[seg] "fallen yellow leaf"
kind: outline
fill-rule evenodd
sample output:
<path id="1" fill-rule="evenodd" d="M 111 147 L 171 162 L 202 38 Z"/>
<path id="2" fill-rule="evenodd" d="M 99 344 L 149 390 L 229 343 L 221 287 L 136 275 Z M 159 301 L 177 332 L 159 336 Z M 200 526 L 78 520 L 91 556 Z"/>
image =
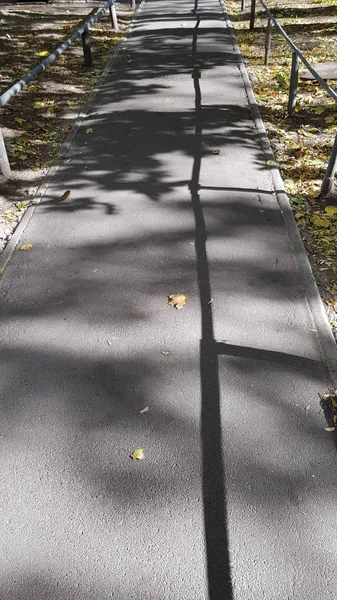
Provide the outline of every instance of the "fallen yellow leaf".
<path id="1" fill-rule="evenodd" d="M 328 220 L 317 215 L 311 218 L 311 222 L 316 226 L 321 227 L 327 227 L 329 226 L 329 222 Z"/>
<path id="2" fill-rule="evenodd" d="M 328 206 L 326 207 L 325 208 L 325 212 L 326 212 L 328 216 L 333 216 L 331 215 L 337 214 L 337 206 Z"/>
<path id="3" fill-rule="evenodd" d="M 184 294 L 174 294 L 168 296 L 168 304 L 178 309 L 181 309 L 187 303 L 188 299 L 188 297 Z"/>
<path id="4" fill-rule="evenodd" d="M 4 268 L 0 268 L 0 276 L 1 278 L 4 272 Z"/>
<path id="5" fill-rule="evenodd" d="M 220 153 L 220 149 L 214 149 L 211 151 L 213 155 L 219 155 Z"/>
<path id="6" fill-rule="evenodd" d="M 38 56 L 42 57 L 47 56 L 49 55 L 49 51 L 45 50 L 44 51 L 38 52 L 37 55 Z"/>
<path id="7" fill-rule="evenodd" d="M 336 427 L 327 427 L 323 429 L 325 430 L 324 431 L 328 432 L 332 432 L 336 430 Z"/>
<path id="8" fill-rule="evenodd" d="M 142 414 L 148 412 L 149 408 L 150 407 L 146 407 L 138 412 L 140 413 L 138 414 Z"/>
<path id="9" fill-rule="evenodd" d="M 65 200 L 70 196 L 71 192 L 72 191 L 68 190 L 64 192 L 64 194 L 57 200 L 60 202 Z"/>
<path id="10" fill-rule="evenodd" d="M 32 248 L 32 244 L 30 243 L 26 243 L 28 244 L 24 244 L 18 249 L 25 251 L 26 251 Z"/>
<path id="11" fill-rule="evenodd" d="M 145 449 L 141 448 L 133 451 L 131 455 L 131 458 L 135 460 L 142 460 L 144 457 L 144 450 Z"/>
<path id="12" fill-rule="evenodd" d="M 93 128 L 90 127 L 86 129 L 86 133 L 88 134 L 92 134 L 93 132 Z"/>
<path id="13" fill-rule="evenodd" d="M 320 106 L 313 108 L 313 110 L 316 114 L 320 115 L 325 111 L 326 107 Z"/>
<path id="14" fill-rule="evenodd" d="M 315 135 L 311 133 L 306 131 L 307 130 L 300 130 L 300 134 L 301 132 L 304 136 L 313 138 L 316 137 Z"/>

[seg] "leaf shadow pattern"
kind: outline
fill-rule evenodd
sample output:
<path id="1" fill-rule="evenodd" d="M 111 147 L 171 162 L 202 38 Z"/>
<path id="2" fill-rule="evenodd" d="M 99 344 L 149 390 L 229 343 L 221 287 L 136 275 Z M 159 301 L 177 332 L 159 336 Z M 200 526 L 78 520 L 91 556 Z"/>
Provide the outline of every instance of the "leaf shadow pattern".
<path id="1" fill-rule="evenodd" d="M 276 450 L 271 458 L 250 453 L 240 431 L 222 436 L 219 376 L 228 383 L 234 374 L 235 393 L 243 395 L 246 404 L 280 411 L 292 442 L 301 435 L 303 454 L 312 446 L 311 460 L 321 441 L 315 430 L 318 420 L 283 402 L 282 386 L 286 377 L 320 387 L 324 363 L 292 354 L 217 341 L 214 333 L 205 212 L 212 237 L 240 240 L 241 233 L 261 227 L 265 232 L 266 252 L 269 232 L 273 234 L 275 259 L 283 248 L 277 236 L 283 221 L 276 209 L 265 207 L 262 216 L 247 197 L 248 188 L 226 186 L 232 198 L 227 204 L 221 196 L 203 207 L 198 193 L 220 191 L 200 183 L 201 162 L 207 159 L 200 143 L 204 110 L 198 76 L 199 68 L 194 66 L 195 113 L 186 113 L 186 140 L 169 143 L 170 152 L 178 147 L 193 160 L 192 177 L 187 182 L 185 172 L 179 182 L 166 181 L 165 164 L 158 156 L 160 143 L 153 152 L 131 154 L 141 171 L 151 166 L 149 181 L 138 196 L 161 201 L 148 204 L 163 227 L 157 231 L 133 196 L 129 209 L 147 229 L 137 238 L 131 220 L 128 235 L 118 230 L 119 208 L 113 218 L 100 223 L 102 231 L 94 232 L 86 222 L 92 220 L 95 204 L 74 205 L 80 211 L 89 210 L 79 225 L 74 218 L 66 246 L 33 248 L 36 253 L 21 257 L 19 268 L 39 285 L 28 286 L 14 298 L 4 279 L 4 294 L 7 298 L 3 332 L 15 321 L 17 335 L 3 340 L 2 368 L 12 375 L 4 379 L 4 436 L 14 455 L 10 479 L 16 491 L 15 451 L 20 452 L 20 466 L 33 463 L 35 434 L 42 429 L 48 464 L 42 461 L 28 483 L 28 491 L 37 507 L 36 488 L 46 502 L 47 524 L 40 539 L 18 536 L 13 553 L 32 545 L 42 549 L 33 559 L 44 564 L 47 545 L 49 566 L 57 581 L 59 561 L 63 575 L 75 566 L 72 551 L 81 553 L 80 577 L 88 573 L 88 587 L 76 591 L 74 582 L 57 584 L 47 576 L 14 573 L 4 594 L 24 600 L 52 598 L 149 599 L 201 597 L 195 555 L 203 562 L 204 538 L 195 534 L 204 515 L 209 600 L 230 600 L 233 596 L 229 559 L 227 521 L 228 475 L 238 478 L 233 487 L 244 514 L 248 507 L 273 508 L 272 517 L 263 524 L 261 540 L 270 526 L 278 541 L 277 566 L 288 556 L 277 535 L 284 529 L 282 504 L 297 501 L 307 475 L 297 456 L 278 462 Z M 179 364 L 187 390 L 190 386 L 186 413 L 181 413 L 181 397 L 172 395 L 172 368 L 177 369 L 177 361 L 161 354 L 165 341 L 159 336 L 150 337 L 152 311 L 159 317 L 169 287 L 186 285 L 201 302 L 202 341 L 181 351 Z M 240 293 L 239 272 L 251 283 L 251 296 L 289 306 L 304 301 L 292 284 L 298 276 L 296 269 L 286 264 L 276 270 L 259 255 L 212 258 L 212 267 L 228 273 L 218 286 L 234 304 Z M 99 169 L 83 143 L 74 149 L 85 152 L 75 160 L 92 172 L 83 179 L 67 164 L 79 198 L 93 199 L 91 187 L 98 185 L 109 203 L 110 190 L 127 193 L 140 189 L 130 172 L 116 180 L 116 170 L 111 173 L 115 158 L 107 154 Z M 54 204 L 52 199 L 36 213 L 36 228 L 44 218 L 47 239 L 56 214 L 68 228 L 66 204 Z M 150 440 L 146 450 L 153 458 L 130 470 L 129 451 L 139 446 L 140 436 Z M 249 539 L 248 552 L 240 548 L 244 574 L 254 572 L 254 550 L 262 541 Z M 177 197 L 171 219 L 162 197 L 189 185 L 188 203 Z M 199 467 L 189 456 L 199 457 L 198 375 L 201 381 L 201 454 L 202 494 Z M 27 427 L 18 446 L 11 440 L 11 424 L 16 421 Z M 196 326 L 187 313 L 179 324 L 179 337 Z M 194 235 L 199 281 L 195 284 L 195 260 L 187 250 Z M 6 503 L 17 519 L 25 510 L 14 501 Z M 140 333 L 141 350 L 129 335 L 130 324 Z M 120 115 L 124 137 L 135 121 Z M 311 560 L 316 555 L 305 539 L 300 550 Z M 159 577 L 151 547 L 155 548 L 163 568 Z M 115 125 L 107 109 L 101 129 Z M 150 403 L 150 413 L 140 422 L 139 410 Z M 150 129 L 150 119 L 139 110 L 136 116 Z M 280 491 L 277 497 L 266 490 L 265 480 Z M 238 124 L 226 144 L 239 141 Z M 127 571 L 121 569 L 118 560 L 123 553 L 127 558 Z M 49 507 L 50 487 L 57 496 L 56 504 Z M 256 391 L 247 387 L 254 374 L 258 381 Z M 246 129 L 246 145 L 253 144 L 252 130 Z M 196 53 L 199 27 L 194 28 L 193 49 Z M 65 522 L 70 528 L 65 532 L 51 525 Z M 227 473 L 223 454 L 235 464 Z M 113 225 L 117 238 L 103 239 Z M 78 231 L 85 229 L 89 242 L 78 237 Z M 171 260 L 163 265 L 162 258 L 169 248 Z M 112 330 L 115 338 L 112 347 L 106 345 Z M 289 442 L 285 431 L 281 442 L 286 449 Z M 280 324 L 293 333 L 294 323 Z M 273 598 L 272 590 L 262 588 L 262 593 Z M 198 581 L 194 589 L 186 572 Z M 41 523 L 39 512 L 28 517 Z M 333 474 L 327 487 L 333 493 Z M 240 127 L 248 113 L 238 110 L 242 116 Z M 97 213 L 106 205 L 97 203 Z M 50 411 L 51 423 L 44 417 Z M 148 419 L 154 413 L 155 425 Z M 74 508 L 69 496 L 78 502 Z M 270 387 L 262 386 L 267 377 Z"/>

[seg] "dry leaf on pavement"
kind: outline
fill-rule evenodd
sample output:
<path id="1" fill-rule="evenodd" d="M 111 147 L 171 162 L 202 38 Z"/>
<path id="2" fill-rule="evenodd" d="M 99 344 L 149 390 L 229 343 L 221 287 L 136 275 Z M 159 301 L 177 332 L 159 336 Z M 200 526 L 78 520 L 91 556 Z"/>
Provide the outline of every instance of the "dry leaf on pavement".
<path id="1" fill-rule="evenodd" d="M 168 304 L 178 309 L 182 309 L 185 304 L 187 303 L 188 299 L 188 297 L 184 294 L 174 294 L 168 296 Z"/>
<path id="2" fill-rule="evenodd" d="M 65 200 L 70 196 L 71 192 L 72 191 L 68 190 L 59 198 L 58 197 L 58 202 L 64 201 Z"/>
<path id="3" fill-rule="evenodd" d="M 150 407 L 146 407 L 138 412 L 140 413 L 138 414 L 142 414 L 148 412 L 149 408 Z"/>
<path id="4" fill-rule="evenodd" d="M 131 458 L 135 460 L 142 460 L 144 457 L 144 450 L 145 449 L 142 448 L 134 450 L 132 454 L 131 453 Z"/>
<path id="5" fill-rule="evenodd" d="M 0 276 L 1 278 L 4 272 L 4 268 L 0 268 Z"/>
<path id="6" fill-rule="evenodd" d="M 25 251 L 26 251 L 32 248 L 32 244 L 30 243 L 26 243 L 28 244 L 24 244 L 18 249 Z"/>

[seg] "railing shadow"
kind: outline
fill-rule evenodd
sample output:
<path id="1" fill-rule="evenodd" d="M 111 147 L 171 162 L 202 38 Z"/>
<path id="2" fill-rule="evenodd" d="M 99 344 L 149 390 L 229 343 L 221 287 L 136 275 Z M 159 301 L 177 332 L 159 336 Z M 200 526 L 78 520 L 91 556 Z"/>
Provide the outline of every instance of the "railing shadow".
<path id="1" fill-rule="evenodd" d="M 194 10 L 197 15 L 197 22 L 194 29 L 192 47 L 193 74 L 192 75 L 195 93 L 195 145 L 193 166 L 190 186 L 191 200 L 195 223 L 195 241 L 196 263 L 201 311 L 201 323 L 202 337 L 200 343 L 201 410 L 202 465 L 204 519 L 209 600 L 229 600 L 233 599 L 230 568 L 227 528 L 225 493 L 225 475 L 222 457 L 222 448 L 218 360 L 214 338 L 210 278 L 206 246 L 207 234 L 205 221 L 199 193 L 199 186 L 202 151 L 202 121 L 203 117 L 200 82 L 201 72 L 198 64 L 197 45 L 198 33 L 201 15 L 197 13 L 199 3 L 195 0 Z"/>

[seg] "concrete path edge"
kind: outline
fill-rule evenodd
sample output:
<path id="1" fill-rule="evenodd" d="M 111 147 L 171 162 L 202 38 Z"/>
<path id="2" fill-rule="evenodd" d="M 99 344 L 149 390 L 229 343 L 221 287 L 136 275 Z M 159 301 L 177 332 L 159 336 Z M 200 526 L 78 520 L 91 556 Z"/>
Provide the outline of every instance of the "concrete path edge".
<path id="1" fill-rule="evenodd" d="M 266 161 L 273 161 L 273 166 L 268 166 L 275 191 L 276 198 L 284 219 L 288 236 L 292 245 L 298 269 L 302 278 L 306 297 L 317 331 L 318 340 L 326 360 L 333 386 L 337 387 L 337 346 L 328 319 L 311 267 L 307 254 L 302 241 L 284 185 L 259 109 L 237 41 L 234 30 L 226 9 L 225 0 L 219 0 L 231 35 L 234 50 L 238 57 L 239 65 L 252 115 L 263 154 L 264 154 Z"/>

